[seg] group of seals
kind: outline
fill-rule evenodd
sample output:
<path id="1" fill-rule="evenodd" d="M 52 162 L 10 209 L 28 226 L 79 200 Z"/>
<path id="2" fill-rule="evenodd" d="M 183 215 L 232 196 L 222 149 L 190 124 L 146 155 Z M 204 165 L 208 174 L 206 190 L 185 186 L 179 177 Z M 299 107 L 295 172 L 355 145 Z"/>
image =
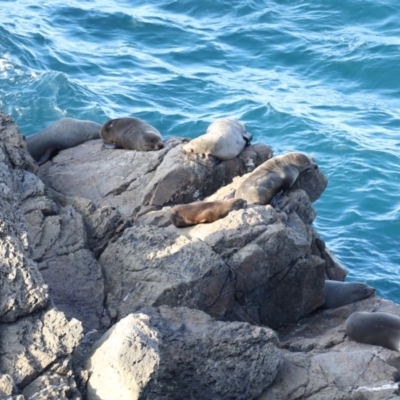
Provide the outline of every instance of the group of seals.
<path id="1" fill-rule="evenodd" d="M 392 314 L 381 312 L 354 312 L 347 318 L 345 326 L 345 332 L 348 337 L 354 341 L 366 344 L 382 346 L 396 351 L 400 351 L 400 317 Z M 325 302 L 319 309 L 328 309 L 335 308 L 357 301 L 362 300 L 373 295 L 376 289 L 360 282 L 344 282 L 325 280 Z"/>
<path id="2" fill-rule="evenodd" d="M 214 201 L 210 202 L 204 201 L 187 204 L 178 205 L 170 210 L 170 221 L 177 227 L 185 227 L 201 223 L 210 223 L 226 216 L 233 210 L 238 210 L 246 207 L 246 203 L 244 200 L 235 198 L 222 201 Z"/>
<path id="3" fill-rule="evenodd" d="M 256 168 L 238 187 L 235 194 L 235 198 L 242 198 L 250 204 L 259 204 L 264 205 L 268 204 L 275 195 L 282 190 L 286 190 L 290 188 L 301 174 L 318 168 L 317 164 L 307 155 L 296 152 L 281 155 L 271 158 Z"/>
<path id="4" fill-rule="evenodd" d="M 28 150 L 31 155 L 39 165 L 44 163 L 56 155 L 59 151 L 76 146 L 86 141 L 99 138 L 101 125 L 91 121 L 82 120 L 78 120 L 71 118 L 63 118 L 47 127 L 43 130 L 31 136 L 26 137 L 26 141 Z"/>
<path id="5" fill-rule="evenodd" d="M 61 150 L 73 147 L 89 140 L 102 138 L 106 145 L 116 148 L 123 148 L 129 150 L 148 151 L 161 150 L 164 146 L 161 135 L 158 130 L 145 122 L 137 118 L 132 117 L 130 118 L 119 118 L 109 120 L 103 125 L 90 121 L 73 119 L 74 118 L 64 118 L 50 125 L 43 130 L 33 135 L 26 137 L 28 151 L 39 165 L 44 163 L 54 156 Z"/>
<path id="6" fill-rule="evenodd" d="M 61 150 L 76 146 L 86 141 L 101 137 L 106 147 L 121 148 L 129 150 L 146 151 L 153 151 L 162 149 L 164 145 L 160 132 L 154 127 L 138 118 L 132 117 L 110 119 L 101 126 L 93 121 L 78 120 L 71 118 L 64 118 L 52 124 L 41 132 L 27 137 L 28 150 L 33 157 L 40 165 L 47 161 Z M 205 134 L 191 141 L 181 148 L 187 153 L 192 153 L 210 155 L 222 160 L 226 160 L 236 157 L 252 139 L 252 135 L 247 132 L 243 124 L 236 119 L 220 118 L 210 124 Z"/>
<path id="7" fill-rule="evenodd" d="M 190 154 L 200 154 L 209 156 L 213 156 L 220 160 L 227 160 L 237 157 L 250 142 L 252 138 L 252 134 L 248 133 L 244 125 L 236 119 L 226 118 L 222 118 L 216 120 L 210 124 L 205 134 L 204 134 L 182 146 L 183 151 Z"/>

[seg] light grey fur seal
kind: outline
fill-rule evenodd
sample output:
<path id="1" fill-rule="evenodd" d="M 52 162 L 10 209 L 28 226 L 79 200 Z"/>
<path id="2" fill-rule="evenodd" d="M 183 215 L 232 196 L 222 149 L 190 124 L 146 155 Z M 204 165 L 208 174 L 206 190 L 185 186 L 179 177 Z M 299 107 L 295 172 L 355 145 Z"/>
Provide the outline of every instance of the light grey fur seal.
<path id="1" fill-rule="evenodd" d="M 204 134 L 182 146 L 183 151 L 187 153 L 210 155 L 222 160 L 227 160 L 237 157 L 250 142 L 252 138 L 252 134 L 248 133 L 244 125 L 236 119 L 226 118 L 222 118 L 216 120 L 209 125 L 205 134 Z"/>
<path id="2" fill-rule="evenodd" d="M 248 176 L 239 186 L 235 193 L 235 197 L 244 199 L 250 204 L 259 204 L 264 205 L 268 204 L 271 200 L 279 191 L 289 189 L 295 182 L 301 173 L 318 168 L 317 164 L 307 155 L 296 152 L 276 156 L 270 159 L 259 166 L 252 172 Z"/>
<path id="3" fill-rule="evenodd" d="M 367 298 L 371 296 L 376 292 L 375 288 L 371 287 L 366 284 L 359 282 L 345 282 L 330 280 L 325 280 L 325 303 L 319 308 L 324 309 L 328 309 L 337 308 L 350 303 Z"/>
<path id="4" fill-rule="evenodd" d="M 39 165 L 44 163 L 56 155 L 59 151 L 76 146 L 88 140 L 99 139 L 101 125 L 92 121 L 84 120 L 79 120 L 72 118 L 63 118 L 58 121 L 51 124 L 43 130 L 33 135 L 26 137 L 26 141 L 28 150 L 31 155 Z"/>
<path id="5" fill-rule="evenodd" d="M 243 208 L 246 206 L 246 202 L 242 199 L 230 199 L 222 201 L 209 201 L 211 202 L 203 201 L 187 204 L 179 205 L 171 209 L 170 221 L 177 227 L 185 227 L 202 223 L 210 223 L 225 217 L 233 210 L 238 210 Z"/>
<path id="6" fill-rule="evenodd" d="M 146 151 L 161 150 L 164 146 L 160 132 L 152 126 L 138 118 L 132 117 L 127 117 L 125 118 L 118 118 L 107 121 L 101 128 L 100 135 L 105 144 L 110 144 L 117 148 L 121 148 L 129 150 Z"/>
<path id="7" fill-rule="evenodd" d="M 349 316 L 346 322 L 345 331 L 349 338 L 357 342 L 374 345 L 382 346 L 396 351 L 400 351 L 400 317 L 392 314 L 381 312 L 355 312 Z"/>

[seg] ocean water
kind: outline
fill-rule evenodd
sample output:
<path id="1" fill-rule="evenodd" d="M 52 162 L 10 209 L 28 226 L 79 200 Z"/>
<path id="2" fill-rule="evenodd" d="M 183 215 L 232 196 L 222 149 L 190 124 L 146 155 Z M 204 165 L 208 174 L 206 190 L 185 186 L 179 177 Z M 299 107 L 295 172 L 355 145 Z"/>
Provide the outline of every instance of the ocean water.
<path id="1" fill-rule="evenodd" d="M 352 0 L 348 1 L 276 0 L 147 0 L 79 0 L 60 1 L 56 0 L 2 0 L 0 16 L 0 109 L 12 115 L 25 135 L 31 135 L 64 116 L 103 122 L 108 119 L 123 116 L 137 116 L 156 126 L 165 137 L 171 135 L 194 137 L 204 133 L 209 123 L 220 117 L 233 116 L 244 122 L 256 141 L 271 145 L 276 155 L 293 150 L 312 154 L 329 180 L 328 188 L 314 205 L 318 213 L 314 226 L 343 265 L 350 271 L 347 280 L 366 282 L 377 288 L 379 295 L 400 303 L 400 10 L 397 0 Z"/>

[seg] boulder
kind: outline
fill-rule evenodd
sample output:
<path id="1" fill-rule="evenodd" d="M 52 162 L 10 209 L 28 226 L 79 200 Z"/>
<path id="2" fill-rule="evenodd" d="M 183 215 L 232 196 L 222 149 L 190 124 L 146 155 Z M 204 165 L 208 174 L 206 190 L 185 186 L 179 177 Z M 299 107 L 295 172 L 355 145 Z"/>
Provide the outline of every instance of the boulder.
<path id="1" fill-rule="evenodd" d="M 135 399 L 146 398 L 149 383 L 152 379 L 156 379 L 160 361 L 159 347 L 160 343 L 157 330 L 152 327 L 147 316 L 142 314 L 129 314 L 107 331 L 101 339 L 94 344 L 84 365 L 89 373 L 89 378 L 87 386 L 87 400 L 127 399 L 131 400 Z"/>
<path id="2" fill-rule="evenodd" d="M 188 238 L 167 228 L 159 228 L 139 225 L 126 229 L 120 238 L 108 246 L 99 259 L 102 267 L 105 284 L 106 300 L 105 304 L 111 318 L 116 321 L 145 306 L 167 305 L 172 306 L 185 306 L 207 311 L 211 315 L 222 318 L 233 305 L 233 283 L 229 267 L 222 258 L 201 240 Z"/>
<path id="3" fill-rule="evenodd" d="M 149 400 L 211 399 L 218 400 L 228 399 L 247 400 L 259 395 L 274 379 L 281 361 L 280 351 L 277 347 L 276 335 L 272 330 L 239 322 L 227 323 L 216 321 L 203 312 L 182 307 L 172 308 L 162 306 L 157 308 L 146 307 L 136 314 L 128 315 L 110 329 L 94 346 L 86 361 L 89 377 L 87 395 L 87 400 L 108 399 L 140 399 L 145 398 Z"/>

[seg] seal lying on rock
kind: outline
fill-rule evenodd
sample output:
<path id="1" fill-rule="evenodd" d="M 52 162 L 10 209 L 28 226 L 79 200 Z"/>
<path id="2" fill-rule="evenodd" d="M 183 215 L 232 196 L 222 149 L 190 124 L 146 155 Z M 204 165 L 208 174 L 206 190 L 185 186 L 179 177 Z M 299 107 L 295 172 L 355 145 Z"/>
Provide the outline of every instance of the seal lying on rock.
<path id="1" fill-rule="evenodd" d="M 355 312 L 349 316 L 346 322 L 345 331 L 348 337 L 353 340 L 362 343 L 382 346 L 396 351 L 400 351 L 400 317 L 392 314 L 381 312 Z"/>
<path id="2" fill-rule="evenodd" d="M 239 186 L 235 194 L 235 198 L 243 198 L 250 204 L 259 204 L 264 205 L 268 204 L 271 200 L 279 191 L 289 189 L 295 182 L 301 173 L 318 168 L 317 164 L 309 157 L 301 153 L 293 152 L 271 158 L 256 168 Z"/>
<path id="3" fill-rule="evenodd" d="M 147 151 L 161 150 L 164 146 L 160 132 L 156 128 L 137 118 L 133 117 L 127 117 L 123 118 L 112 119 L 106 122 L 101 128 L 100 136 L 106 145 L 110 145 L 115 148 L 121 148 L 129 150 Z"/>
<path id="4" fill-rule="evenodd" d="M 205 134 L 198 137 L 182 147 L 183 150 L 187 153 L 210 155 L 222 160 L 226 160 L 234 158 L 242 152 L 245 146 L 249 144 L 253 136 L 247 132 L 245 126 L 236 119 L 223 118 L 216 120 L 210 124 Z"/>
<path id="5" fill-rule="evenodd" d="M 360 300 L 367 298 L 371 296 L 375 293 L 375 288 L 369 286 L 363 283 L 357 282 L 344 282 L 329 280 L 325 280 L 325 303 L 319 308 L 324 309 L 330 309 L 335 308 Z"/>
<path id="6" fill-rule="evenodd" d="M 31 136 L 26 136 L 26 141 L 28 150 L 31 155 L 40 166 L 54 156 L 61 150 L 76 146 L 88 140 L 98 139 L 101 127 L 101 125 L 91 121 L 85 120 L 79 120 L 71 118 L 63 118 L 47 127 L 43 130 Z"/>
<path id="7" fill-rule="evenodd" d="M 171 211 L 170 221 L 177 227 L 184 227 L 202 223 L 210 223 L 225 217 L 233 210 L 238 210 L 243 208 L 246 206 L 246 202 L 242 199 L 230 199 L 222 201 L 215 201 L 207 202 L 205 201 L 175 206 Z"/>
<path id="8" fill-rule="evenodd" d="M 100 135 L 105 144 L 111 144 L 115 148 L 130 150 L 145 151 L 161 150 L 164 146 L 160 132 L 152 126 L 138 118 L 130 117 L 125 118 L 119 118 L 111 119 L 104 124 L 101 128 Z"/>

